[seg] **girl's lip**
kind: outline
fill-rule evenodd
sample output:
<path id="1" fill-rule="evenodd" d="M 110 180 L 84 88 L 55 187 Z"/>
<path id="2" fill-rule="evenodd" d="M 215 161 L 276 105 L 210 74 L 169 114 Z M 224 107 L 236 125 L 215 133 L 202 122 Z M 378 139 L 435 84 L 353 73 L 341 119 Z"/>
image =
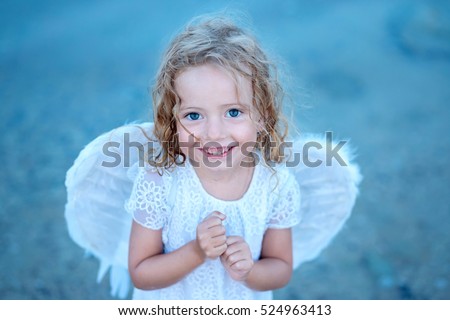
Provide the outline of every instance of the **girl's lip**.
<path id="1" fill-rule="evenodd" d="M 225 158 L 232 150 L 236 146 L 232 145 L 231 146 L 223 147 L 213 147 L 205 149 L 206 148 L 200 148 L 200 149 L 206 157 L 211 158 L 217 158 L 215 159 Z"/>

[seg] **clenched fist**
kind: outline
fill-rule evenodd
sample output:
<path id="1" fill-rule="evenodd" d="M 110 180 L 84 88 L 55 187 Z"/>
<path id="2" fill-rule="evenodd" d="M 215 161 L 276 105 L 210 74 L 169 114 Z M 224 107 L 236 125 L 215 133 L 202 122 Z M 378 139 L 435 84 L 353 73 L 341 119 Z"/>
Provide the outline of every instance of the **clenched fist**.
<path id="1" fill-rule="evenodd" d="M 254 263 L 249 246 L 242 237 L 238 236 L 231 236 L 227 238 L 227 248 L 221 256 L 221 261 L 231 278 L 237 281 L 245 281 L 253 267 Z"/>
<path id="2" fill-rule="evenodd" d="M 222 222 L 226 217 L 225 215 L 219 212 L 215 211 L 206 217 L 197 227 L 197 242 L 200 248 L 204 254 L 207 258 L 213 259 L 217 258 L 223 254 L 227 248 L 227 243 L 226 232 L 225 228 L 222 224 Z"/>

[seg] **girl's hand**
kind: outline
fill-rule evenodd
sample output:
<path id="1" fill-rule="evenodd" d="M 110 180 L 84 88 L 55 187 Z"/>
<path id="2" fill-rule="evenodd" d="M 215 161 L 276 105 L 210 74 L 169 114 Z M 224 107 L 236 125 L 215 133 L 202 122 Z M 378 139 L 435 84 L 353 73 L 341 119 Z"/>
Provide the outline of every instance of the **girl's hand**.
<path id="1" fill-rule="evenodd" d="M 225 228 L 222 224 L 222 222 L 226 217 L 225 215 L 219 212 L 215 211 L 206 217 L 197 227 L 197 243 L 199 247 L 203 253 L 205 257 L 212 259 L 217 258 L 223 254 L 227 248 L 226 237 L 226 232 Z"/>
<path id="2" fill-rule="evenodd" d="M 228 246 L 226 250 L 221 256 L 221 261 L 231 278 L 237 281 L 245 281 L 253 267 L 254 264 L 249 246 L 242 237 L 238 236 L 231 236 L 227 238 L 227 244 Z"/>

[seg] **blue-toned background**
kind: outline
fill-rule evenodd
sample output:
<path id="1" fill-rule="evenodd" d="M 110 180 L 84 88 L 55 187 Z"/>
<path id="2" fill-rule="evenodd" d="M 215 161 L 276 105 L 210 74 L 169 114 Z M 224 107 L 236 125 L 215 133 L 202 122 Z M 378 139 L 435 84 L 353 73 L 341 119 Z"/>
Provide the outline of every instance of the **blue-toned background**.
<path id="1" fill-rule="evenodd" d="M 450 299 L 450 170 L 449 166 L 450 74 L 450 3 L 446 1 L 350 1 L 245 1 L 241 2 L 193 1 L 22 1 L 2 0 L 0 8 L 0 299 L 109 299 L 107 280 L 98 285 L 95 281 L 98 264 L 93 258 L 84 259 L 82 250 L 69 239 L 64 218 L 65 190 L 64 185 L 65 173 L 83 146 L 99 134 L 129 121 L 148 119 L 150 103 L 148 88 L 152 81 L 162 51 L 173 34 L 195 15 L 228 8 L 245 12 L 266 49 L 285 63 L 289 76 L 286 84 L 297 107 L 297 125 L 302 131 L 322 133 L 331 129 L 339 139 L 350 138 L 358 153 L 358 160 L 365 178 L 351 219 L 330 247 L 316 260 L 299 267 L 289 285 L 276 293 L 276 298 L 295 299 Z"/>

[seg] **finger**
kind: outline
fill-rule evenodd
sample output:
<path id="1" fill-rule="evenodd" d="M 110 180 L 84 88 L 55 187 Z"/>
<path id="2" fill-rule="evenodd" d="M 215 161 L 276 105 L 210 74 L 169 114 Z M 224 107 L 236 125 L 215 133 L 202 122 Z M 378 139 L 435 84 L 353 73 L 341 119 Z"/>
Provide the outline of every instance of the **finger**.
<path id="1" fill-rule="evenodd" d="M 218 256 L 222 256 L 223 252 L 226 250 L 227 246 L 224 242 L 223 244 L 216 247 L 212 247 L 205 252 L 208 257 L 214 259 L 220 257 Z"/>
<path id="2" fill-rule="evenodd" d="M 245 242 L 235 242 L 231 244 L 230 244 L 228 240 L 230 238 L 227 238 L 227 243 L 226 241 L 227 247 L 227 249 L 225 253 L 227 260 L 231 258 L 229 257 L 234 257 L 233 260 L 235 262 L 237 258 L 237 256 L 244 256 L 246 252 Z"/>
<path id="3" fill-rule="evenodd" d="M 209 229 L 213 228 L 217 226 L 222 226 L 222 221 L 219 219 L 214 217 L 207 220 L 202 221 L 198 226 L 198 228 L 205 231 Z"/>
<path id="4" fill-rule="evenodd" d="M 227 240 L 226 245 L 227 243 L 227 249 L 224 253 L 226 259 L 228 262 L 231 256 L 236 254 L 241 251 L 239 247 L 234 245 L 229 245 Z"/>
<path id="5" fill-rule="evenodd" d="M 222 243 L 226 244 L 226 229 L 222 226 L 217 226 L 213 228 L 209 229 L 203 227 L 198 228 L 197 233 L 197 238 L 202 244 L 202 246 L 207 246 L 208 243 L 217 238 L 216 242 L 219 241 L 221 245 Z"/>
<path id="6" fill-rule="evenodd" d="M 239 261 L 244 260 L 251 259 L 251 253 L 247 243 L 243 239 L 242 237 L 234 236 L 227 238 L 227 245 L 228 245 L 227 249 L 224 253 L 224 258 L 230 266 Z"/>
<path id="7" fill-rule="evenodd" d="M 226 236 L 224 235 L 220 236 L 218 236 L 211 239 L 211 243 L 214 248 L 221 247 L 221 246 L 226 245 Z"/>
<path id="8" fill-rule="evenodd" d="M 205 222 L 207 229 L 211 229 L 217 227 L 223 227 L 222 222 L 223 221 L 217 218 L 213 217 L 206 221 Z"/>
<path id="9" fill-rule="evenodd" d="M 225 253 L 227 259 L 231 256 L 240 252 L 244 252 L 245 246 L 246 246 L 246 242 L 240 237 L 236 236 L 229 236 L 231 237 L 227 237 L 227 249 Z"/>
<path id="10" fill-rule="evenodd" d="M 222 225 L 222 220 L 223 222 L 225 215 L 224 217 L 223 213 L 221 217 L 218 212 L 217 214 L 213 213 L 211 213 L 213 214 L 208 215 L 200 224 L 204 226 L 208 229 L 209 228 L 220 225 Z"/>
<path id="11" fill-rule="evenodd" d="M 225 235 L 226 234 L 226 230 L 224 226 L 220 225 L 216 225 L 218 226 L 214 226 L 207 229 L 207 234 L 212 238 L 219 236 Z"/>
<path id="12" fill-rule="evenodd" d="M 217 253 L 216 257 L 218 257 L 222 255 L 224 251 L 225 252 L 227 248 L 227 247 L 226 243 L 223 244 L 214 248 L 215 252 Z"/>
<path id="13" fill-rule="evenodd" d="M 243 242 L 245 242 L 245 241 L 242 237 L 238 236 L 230 236 L 227 238 L 227 242 L 228 246 L 232 246 L 231 245 Z"/>
<path id="14" fill-rule="evenodd" d="M 234 252 L 234 253 L 225 257 L 226 262 L 230 267 L 230 268 L 241 262 L 242 262 L 248 259 L 247 258 L 246 255 L 242 254 L 241 250 L 237 252 Z M 228 247 L 226 251 L 224 252 L 227 252 L 229 247 Z"/>
<path id="15" fill-rule="evenodd" d="M 220 219 L 222 221 L 226 219 L 226 218 L 225 214 L 222 213 L 218 211 L 215 211 L 213 212 L 207 216 L 204 220 L 207 220 L 211 218 L 216 217 Z"/>
<path id="16" fill-rule="evenodd" d="M 231 269 L 235 271 L 246 271 L 251 269 L 253 265 L 253 262 L 249 260 L 245 259 L 246 260 L 242 260 L 238 261 L 230 266 Z"/>
<path id="17" fill-rule="evenodd" d="M 222 220 L 222 221 L 226 219 L 226 215 L 218 211 L 214 211 L 213 213 L 212 211 L 212 215 L 216 216 Z"/>

